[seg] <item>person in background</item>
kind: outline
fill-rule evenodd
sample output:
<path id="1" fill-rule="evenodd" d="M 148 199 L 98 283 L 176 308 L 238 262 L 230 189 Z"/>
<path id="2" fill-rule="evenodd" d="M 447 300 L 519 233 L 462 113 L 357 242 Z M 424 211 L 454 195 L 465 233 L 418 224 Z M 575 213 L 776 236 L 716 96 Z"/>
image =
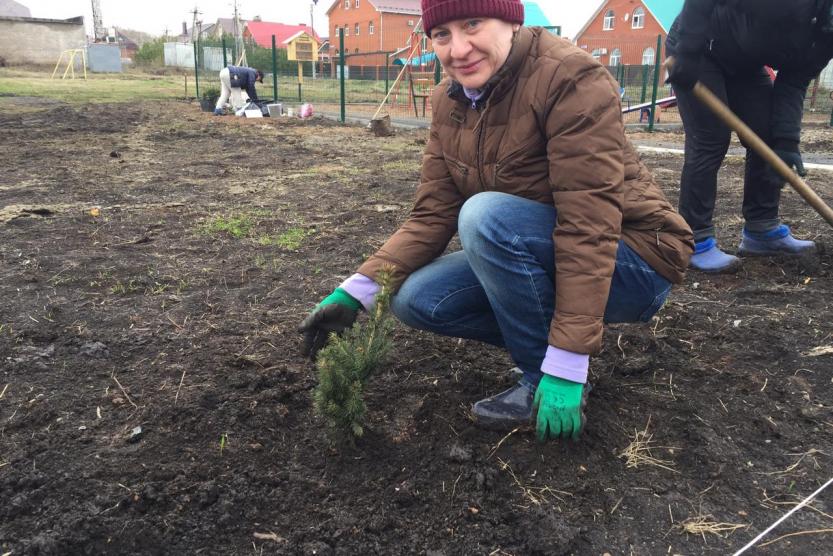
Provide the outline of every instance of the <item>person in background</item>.
<path id="1" fill-rule="evenodd" d="M 471 413 L 478 426 L 505 431 L 534 422 L 539 439 L 578 437 L 584 425 L 583 406 L 590 356 L 602 347 L 603 322 L 649 321 L 663 304 L 673 283 L 681 283 L 693 246 L 690 229 L 671 206 L 625 136 L 617 86 L 607 70 L 583 50 L 541 28 L 523 28 L 524 8 L 520 0 L 422 0 L 423 25 L 448 76 L 433 92 L 431 126 L 414 207 L 397 232 L 302 321 L 303 352 L 314 357 L 332 332 L 338 333 L 353 324 L 359 311 L 371 308 L 380 289 L 379 272 L 392 266 L 395 292 L 390 303 L 393 314 L 407 326 L 448 336 L 477 340 L 506 349 L 523 374 L 513 388 L 475 403 Z M 443 255 L 454 234 L 459 234 L 462 250 Z"/>
<path id="2" fill-rule="evenodd" d="M 690 266 L 701 271 L 715 273 L 736 271 L 741 261 L 718 247 L 713 219 L 717 193 L 717 174 L 729 147 L 731 131 L 709 109 L 694 97 L 691 88 L 699 80 L 726 104 L 790 166 L 802 176 L 806 175 L 799 147 L 804 100 L 809 83 L 828 63 L 833 55 L 833 0 L 687 0 L 667 37 L 667 53 L 675 59 L 667 80 L 674 86 L 685 131 L 685 160 L 681 178 L 679 210 L 694 232 L 696 247 Z M 794 238 L 789 227 L 781 223 L 779 216 L 780 192 L 784 182 L 756 152 L 747 149 L 742 211 L 745 222 L 738 250 L 740 256 L 766 256 L 809 253 L 815 250 L 815 243 Z M 773 82 L 765 66 L 778 70 Z"/>
<path id="3" fill-rule="evenodd" d="M 224 107 L 230 98 L 233 110 L 236 111 L 244 106 L 244 102 L 242 98 L 242 91 L 245 90 L 249 100 L 257 102 L 258 98 L 255 87 L 255 81 L 263 83 L 263 73 L 259 70 L 253 68 L 238 66 L 229 66 L 220 71 L 221 93 L 214 110 L 214 115 L 220 116 L 224 115 Z"/>

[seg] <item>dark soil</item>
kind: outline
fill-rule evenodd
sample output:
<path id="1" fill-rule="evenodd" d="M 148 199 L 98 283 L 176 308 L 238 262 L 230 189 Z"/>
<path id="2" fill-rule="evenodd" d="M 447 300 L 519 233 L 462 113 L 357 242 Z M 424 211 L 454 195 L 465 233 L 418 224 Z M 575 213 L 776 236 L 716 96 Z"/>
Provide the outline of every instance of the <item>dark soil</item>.
<path id="1" fill-rule="evenodd" d="M 833 475 L 832 275 L 830 251 L 804 260 L 747 260 L 737 276 L 690 275 L 651 324 L 610 327 L 603 352 L 593 359 L 587 430 L 580 441 L 538 444 L 527 430 L 505 436 L 472 427 L 469 405 L 510 385 L 509 358 L 495 349 L 397 327 L 392 361 L 369 383 L 367 433 L 352 449 L 331 444 L 311 406 L 315 369 L 300 356 L 296 326 L 307 311 L 372 253 L 406 216 L 415 190 L 425 131 L 399 132 L 393 138 L 376 138 L 365 129 L 326 122 L 219 119 L 180 103 L 75 107 L 15 100 L 0 111 L 3 140 L 0 221 L 0 554 L 727 554 L 741 547 Z M 825 554 L 833 542 L 833 490 L 828 490 L 766 537 L 754 554 Z M 720 241 L 731 250 L 738 244 L 742 165 L 735 159 L 720 174 Z M 831 245 L 831 228 L 793 193 L 785 189 L 782 214 L 798 236 Z M 645 159 L 675 201 L 681 158 L 650 154 Z M 630 468 L 622 454 L 640 438 L 655 460 Z M 833 174 L 817 171 L 807 180 L 833 202 Z M 734 532 L 696 532 L 696 523 L 743 526 Z"/>

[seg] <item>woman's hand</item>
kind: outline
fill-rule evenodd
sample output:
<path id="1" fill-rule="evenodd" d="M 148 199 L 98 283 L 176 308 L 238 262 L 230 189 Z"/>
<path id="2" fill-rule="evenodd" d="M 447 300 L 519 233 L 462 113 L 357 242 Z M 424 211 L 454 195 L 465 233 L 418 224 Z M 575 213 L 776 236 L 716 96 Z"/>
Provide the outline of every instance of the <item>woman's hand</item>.
<path id="1" fill-rule="evenodd" d="M 582 398 L 585 384 L 574 382 L 548 375 L 544 375 L 539 384 L 534 397 L 533 408 L 537 410 L 537 422 L 536 431 L 538 440 L 543 442 L 550 438 L 578 438 L 584 426 L 585 420 L 582 410 Z"/>
<path id="2" fill-rule="evenodd" d="M 302 354 L 314 360 L 319 350 L 327 343 L 330 333 L 340 334 L 346 329 L 353 325 L 357 317 L 358 311 L 361 307 L 361 303 L 341 288 L 337 288 L 334 292 L 321 301 L 302 322 L 299 327 L 299 331 L 305 335 L 302 347 Z"/>

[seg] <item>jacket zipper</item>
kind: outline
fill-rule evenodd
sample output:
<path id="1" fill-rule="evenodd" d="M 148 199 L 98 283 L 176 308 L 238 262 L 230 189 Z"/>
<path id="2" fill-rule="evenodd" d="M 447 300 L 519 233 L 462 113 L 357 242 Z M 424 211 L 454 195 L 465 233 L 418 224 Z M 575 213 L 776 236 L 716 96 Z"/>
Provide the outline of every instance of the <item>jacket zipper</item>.
<path id="1" fill-rule="evenodd" d="M 489 99 L 481 114 L 476 126 L 478 130 L 477 143 L 477 167 L 480 186 L 481 191 L 486 191 L 486 187 L 483 172 L 483 149 L 482 147 L 484 135 L 484 125 L 482 125 L 489 107 L 491 99 Z"/>

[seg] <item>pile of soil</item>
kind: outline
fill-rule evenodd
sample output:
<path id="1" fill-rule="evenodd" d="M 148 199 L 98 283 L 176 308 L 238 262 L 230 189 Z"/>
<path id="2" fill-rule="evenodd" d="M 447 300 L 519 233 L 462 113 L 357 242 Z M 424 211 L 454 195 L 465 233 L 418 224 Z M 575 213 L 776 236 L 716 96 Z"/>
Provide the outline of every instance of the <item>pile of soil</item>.
<path id="1" fill-rule="evenodd" d="M 831 254 L 795 260 L 749 259 L 737 275 L 713 276 L 692 272 L 651 324 L 610 326 L 602 353 L 592 359 L 587 429 L 580 441 L 538 444 L 529 430 L 506 435 L 475 429 L 468 414 L 471 403 L 510 386 L 510 359 L 497 349 L 396 327 L 392 359 L 368 385 L 366 435 L 353 447 L 333 445 L 311 406 L 315 369 L 300 356 L 297 324 L 311 307 L 345 278 L 396 229 L 411 207 L 427 132 L 414 130 L 379 139 L 363 128 L 324 121 L 244 120 L 203 115 L 195 105 L 172 103 L 84 107 L 36 105 L 0 111 L 5 146 L 0 201 L 0 336 L 0 554 L 725 554 L 739 548 L 828 479 L 833 469 Z M 821 554 L 830 552 L 833 492 L 827 492 L 768 536 L 754 554 Z M 739 241 L 743 165 L 734 159 L 720 176 L 719 241 L 731 251 Z M 798 236 L 829 245 L 832 231 L 797 195 L 785 189 L 781 212 Z M 675 202 L 682 160 L 672 155 L 646 155 L 645 160 Z M 833 174 L 818 171 L 808 181 L 833 202 Z"/>

